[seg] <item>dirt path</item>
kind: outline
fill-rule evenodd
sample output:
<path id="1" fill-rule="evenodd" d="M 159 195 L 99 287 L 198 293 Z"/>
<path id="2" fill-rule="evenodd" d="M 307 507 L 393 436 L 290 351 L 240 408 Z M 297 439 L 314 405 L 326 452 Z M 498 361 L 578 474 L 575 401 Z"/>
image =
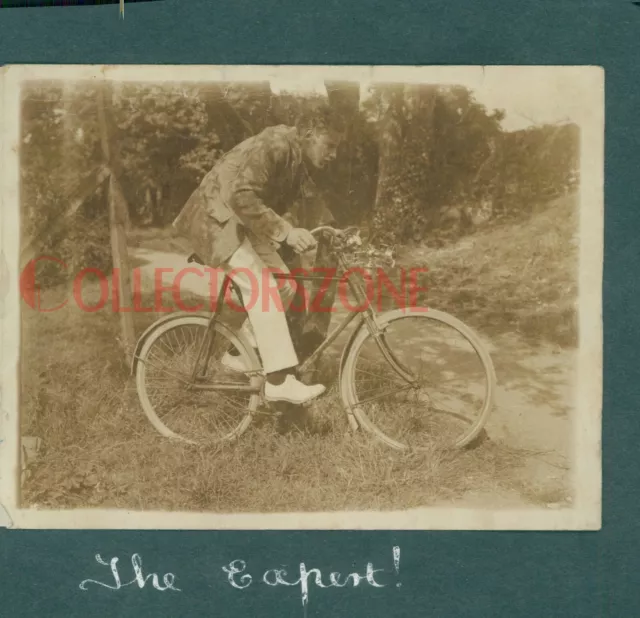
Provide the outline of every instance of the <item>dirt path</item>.
<path id="1" fill-rule="evenodd" d="M 513 467 L 513 485 L 490 495 L 469 493 L 458 506 L 520 507 L 545 505 L 550 508 L 565 506 L 571 499 L 569 491 L 570 430 L 576 360 L 575 352 L 548 345 L 533 347 L 515 334 L 507 334 L 489 339 L 480 333 L 493 358 L 498 380 L 495 407 L 486 428 L 491 440 L 519 453 L 519 460 L 525 463 Z M 134 265 L 140 268 L 143 281 L 150 285 L 154 277 L 154 268 L 173 269 L 174 273 L 187 267 L 194 267 L 201 271 L 203 276 L 192 274 L 183 277 L 182 290 L 206 297 L 209 293 L 209 279 L 204 270 L 193 264 L 187 264 L 185 256 L 174 253 L 137 248 L 131 250 Z M 330 353 L 337 357 L 341 350 L 341 344 L 350 333 L 348 328 L 334 344 Z M 342 318 L 345 310 L 339 306 L 333 321 Z"/>

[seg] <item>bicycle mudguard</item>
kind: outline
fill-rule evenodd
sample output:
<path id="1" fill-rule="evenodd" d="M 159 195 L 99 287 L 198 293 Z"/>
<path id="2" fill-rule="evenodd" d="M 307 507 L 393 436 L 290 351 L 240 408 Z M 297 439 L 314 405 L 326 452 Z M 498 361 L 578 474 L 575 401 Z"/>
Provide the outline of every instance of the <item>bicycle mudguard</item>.
<path id="1" fill-rule="evenodd" d="M 141 335 L 138 339 L 133 354 L 133 359 L 131 364 L 130 375 L 134 376 L 136 370 L 140 352 L 146 340 L 154 330 L 170 321 L 188 316 L 197 316 L 210 320 L 213 315 L 209 313 L 199 312 L 175 312 L 162 317 L 153 322 Z"/>

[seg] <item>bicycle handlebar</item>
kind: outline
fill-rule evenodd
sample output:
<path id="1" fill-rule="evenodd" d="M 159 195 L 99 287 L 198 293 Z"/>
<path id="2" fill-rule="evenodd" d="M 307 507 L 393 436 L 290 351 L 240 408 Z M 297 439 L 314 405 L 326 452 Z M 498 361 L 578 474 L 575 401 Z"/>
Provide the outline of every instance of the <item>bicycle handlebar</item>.
<path id="1" fill-rule="evenodd" d="M 328 225 L 324 225 L 316 228 L 310 231 L 311 234 L 315 236 L 322 232 L 326 232 L 330 234 L 334 238 L 340 236 L 344 237 L 350 234 L 355 234 L 359 232 L 359 228 L 355 226 L 351 226 L 344 229 L 338 229 Z"/>
<path id="2" fill-rule="evenodd" d="M 325 226 L 320 226 L 310 231 L 311 234 L 315 236 L 317 234 L 321 232 L 328 232 L 334 237 L 338 235 L 342 230 L 339 230 L 333 227 L 328 225 L 323 225 Z"/>
<path id="3" fill-rule="evenodd" d="M 310 233 L 315 236 L 322 232 L 328 232 L 334 239 L 341 235 L 341 240 L 346 238 L 346 243 L 341 248 L 345 248 L 353 250 L 357 247 L 361 246 L 362 242 L 359 236 L 360 230 L 357 226 L 353 226 L 342 229 L 337 229 L 327 225 L 323 225 L 311 230 Z M 371 248 L 361 253 L 369 261 L 379 258 L 388 261 L 393 267 L 395 264 L 395 252 L 393 248 L 379 249 Z M 349 239 L 350 233 L 354 238 Z"/>

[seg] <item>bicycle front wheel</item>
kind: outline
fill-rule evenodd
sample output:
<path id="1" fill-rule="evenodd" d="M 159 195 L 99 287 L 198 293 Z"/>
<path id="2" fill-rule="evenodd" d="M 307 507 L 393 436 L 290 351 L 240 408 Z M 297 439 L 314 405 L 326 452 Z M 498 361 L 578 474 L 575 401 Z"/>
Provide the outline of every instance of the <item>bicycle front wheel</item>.
<path id="1" fill-rule="evenodd" d="M 496 381 L 494 368 L 489 354 L 477 335 L 459 320 L 445 313 L 434 310 L 408 310 L 389 311 L 378 318 L 382 334 L 376 339 L 363 324 L 354 340 L 346 358 L 342 374 L 341 393 L 343 402 L 362 426 L 388 445 L 397 449 L 437 449 L 460 448 L 472 442 L 482 431 L 491 410 Z"/>
<path id="2" fill-rule="evenodd" d="M 181 317 L 159 325 L 149 336 L 143 345 L 137 360 L 136 385 L 140 402 L 145 414 L 154 427 L 164 436 L 192 443 L 214 443 L 236 438 L 246 430 L 259 403 L 258 389 L 261 378 L 231 371 L 219 361 L 229 349 L 236 348 L 249 368 L 259 372 L 260 365 L 253 350 L 225 325 L 219 322 L 214 325 L 213 332 L 209 330 L 209 318 L 194 315 Z M 209 354 L 200 352 L 206 347 Z"/>

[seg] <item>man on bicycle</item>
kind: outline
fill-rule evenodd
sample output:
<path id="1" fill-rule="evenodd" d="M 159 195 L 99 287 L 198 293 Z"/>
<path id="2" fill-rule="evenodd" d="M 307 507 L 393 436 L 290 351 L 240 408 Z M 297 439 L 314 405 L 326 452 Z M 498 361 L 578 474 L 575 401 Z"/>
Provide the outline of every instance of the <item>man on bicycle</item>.
<path id="1" fill-rule="evenodd" d="M 295 294 L 294 281 L 277 281 L 269 271 L 289 272 L 277 250 L 284 243 L 300 254 L 316 246 L 316 240 L 307 229 L 292 226 L 283 216 L 299 196 L 308 177 L 307 165 L 322 169 L 326 163 L 335 158 L 341 132 L 332 121 L 329 111 L 325 111 L 301 127 L 273 126 L 242 142 L 224 155 L 204 178 L 173 223 L 178 233 L 189 239 L 194 250 L 208 266 L 233 272 L 233 279 L 241 293 L 253 333 L 244 324 L 243 329 L 249 340 L 259 351 L 266 375 L 265 396 L 267 400 L 302 404 L 319 396 L 326 389 L 322 384 L 307 385 L 296 379 L 295 372 L 299 362 L 292 340 L 285 313 Z M 241 358 L 227 353 L 221 361 L 228 367 L 238 371 L 246 370 Z M 279 288 L 280 307 L 271 298 L 271 291 Z"/>

